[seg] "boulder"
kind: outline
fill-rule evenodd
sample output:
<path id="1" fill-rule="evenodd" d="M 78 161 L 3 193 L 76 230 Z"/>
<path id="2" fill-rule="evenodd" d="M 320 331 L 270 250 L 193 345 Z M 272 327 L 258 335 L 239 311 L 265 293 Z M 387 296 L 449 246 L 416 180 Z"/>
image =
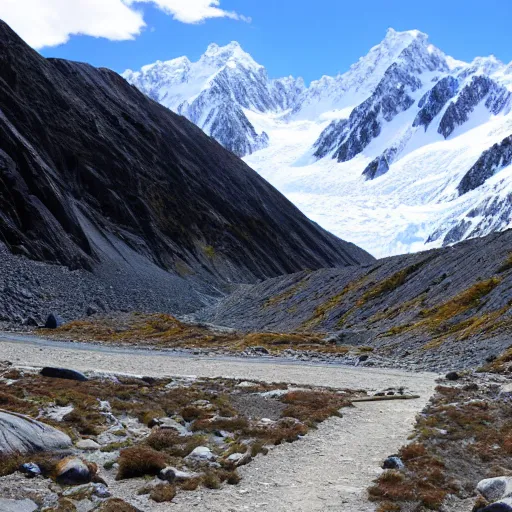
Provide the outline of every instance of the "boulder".
<path id="1" fill-rule="evenodd" d="M 446 376 L 445 378 L 448 380 L 453 381 L 458 380 L 460 379 L 460 375 L 456 372 L 455 371 L 453 372 L 449 372 Z"/>
<path id="2" fill-rule="evenodd" d="M 24 474 L 29 478 L 33 478 L 42 474 L 42 472 L 40 468 L 37 464 L 30 462 L 29 463 L 25 463 L 20 466 L 19 471 Z"/>
<path id="3" fill-rule="evenodd" d="M 72 446 L 72 441 L 66 434 L 50 426 L 23 415 L 0 410 L 0 458 L 15 453 L 19 453 L 26 454 L 35 452 L 59 450 L 68 448 Z"/>
<path id="4" fill-rule="evenodd" d="M 45 377 L 66 379 L 69 380 L 83 381 L 87 381 L 88 379 L 85 375 L 77 371 L 69 369 L 49 367 L 45 367 L 41 370 L 40 374 Z"/>
<path id="5" fill-rule="evenodd" d="M 398 456 L 394 455 L 387 458 L 384 462 L 382 466 L 383 469 L 390 469 L 401 470 L 405 467 L 402 461 Z"/>
<path id="6" fill-rule="evenodd" d="M 52 313 L 47 317 L 47 319 L 44 327 L 48 329 L 55 329 L 62 326 L 65 323 L 63 319 L 59 315 Z"/>
<path id="7" fill-rule="evenodd" d="M 96 474 L 97 468 L 95 464 L 85 462 L 85 461 L 77 457 L 68 457 L 58 462 L 55 472 L 55 478 L 57 482 L 62 485 L 79 485 L 89 483 Z"/>
<path id="8" fill-rule="evenodd" d="M 480 512 L 512 512 L 512 499 L 508 498 L 506 498 L 490 505 L 479 511 Z"/>
<path id="9" fill-rule="evenodd" d="M 33 512 L 38 510 L 38 506 L 33 501 L 28 499 L 20 500 L 15 500 L 0 498 L 0 512 Z"/>
<path id="10" fill-rule="evenodd" d="M 503 476 L 494 478 L 485 479 L 479 482 L 477 486 L 477 491 L 491 503 L 500 499 L 508 497 L 512 495 L 512 477 Z"/>

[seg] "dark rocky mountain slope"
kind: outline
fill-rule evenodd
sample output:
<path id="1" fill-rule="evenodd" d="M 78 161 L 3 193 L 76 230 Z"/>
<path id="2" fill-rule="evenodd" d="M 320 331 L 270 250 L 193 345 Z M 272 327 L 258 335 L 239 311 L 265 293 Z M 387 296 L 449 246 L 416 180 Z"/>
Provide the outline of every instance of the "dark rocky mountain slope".
<path id="1" fill-rule="evenodd" d="M 0 21 L 0 239 L 12 252 L 35 260 L 64 265 L 72 269 L 92 270 L 113 262 L 129 274 L 140 273 L 141 264 L 147 278 L 143 287 L 151 287 L 151 274 L 158 283 L 162 283 L 162 271 L 179 281 L 185 293 L 187 288 L 182 279 L 210 285 L 201 291 L 208 292 L 226 283 L 249 282 L 300 270 L 371 262 L 373 257 L 357 247 L 342 241 L 318 227 L 244 163 L 188 121 L 149 99 L 113 71 L 95 68 L 87 64 L 44 58 L 30 48 L 4 23 Z"/>
<path id="2" fill-rule="evenodd" d="M 417 368 L 442 369 L 480 364 L 498 354 L 511 345 L 510 332 L 512 328 L 512 229 L 501 233 L 460 243 L 452 247 L 379 260 L 370 265 L 299 273 L 268 280 L 262 283 L 239 290 L 215 307 L 200 313 L 200 319 L 245 330 L 289 331 L 312 331 L 338 334 L 332 339 L 342 344 L 369 345 L 383 356 L 395 358 L 395 365 Z"/>

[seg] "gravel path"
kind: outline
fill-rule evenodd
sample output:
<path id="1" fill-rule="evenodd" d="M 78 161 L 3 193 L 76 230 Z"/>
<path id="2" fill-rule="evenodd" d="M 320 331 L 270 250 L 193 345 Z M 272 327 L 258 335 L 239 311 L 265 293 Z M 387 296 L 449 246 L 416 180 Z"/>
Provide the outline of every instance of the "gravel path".
<path id="1" fill-rule="evenodd" d="M 84 371 L 89 370 L 116 372 L 153 376 L 172 376 L 195 375 L 203 377 L 235 377 L 273 382 L 284 381 L 291 383 L 374 390 L 403 386 L 422 397 L 417 400 L 359 403 L 355 407 L 343 410 L 343 418 L 333 418 L 325 422 L 315 431 L 296 443 L 277 447 L 265 457 L 261 456 L 240 471 L 243 479 L 239 486 L 225 488 L 219 491 L 202 491 L 195 493 L 180 493 L 172 505 L 155 505 L 142 501 L 138 504 L 143 510 L 160 511 L 175 511 L 202 510 L 210 512 L 253 510 L 268 512 L 325 511 L 368 512 L 374 510 L 374 506 L 366 500 L 366 489 L 379 473 L 381 461 L 405 443 L 413 425 L 416 414 L 423 408 L 433 392 L 436 375 L 427 373 L 409 373 L 392 370 L 315 365 L 302 365 L 262 360 L 217 359 L 165 356 L 131 350 L 110 352 L 106 349 L 100 352 L 52 346 L 44 346 L 1 340 L 0 345 L 0 359 L 12 361 L 16 364 L 33 366 L 58 365 Z"/>

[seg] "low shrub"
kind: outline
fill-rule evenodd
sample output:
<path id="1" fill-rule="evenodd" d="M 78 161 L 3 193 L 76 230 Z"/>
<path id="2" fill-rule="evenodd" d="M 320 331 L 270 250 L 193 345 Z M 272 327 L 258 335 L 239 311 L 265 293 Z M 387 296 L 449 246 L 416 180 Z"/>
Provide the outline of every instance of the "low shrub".
<path id="1" fill-rule="evenodd" d="M 157 475 L 167 464 L 168 457 L 163 453 L 146 446 L 137 446 L 135 447 L 127 448 L 121 451 L 118 461 L 119 467 L 116 480 L 120 480 L 148 475 Z"/>

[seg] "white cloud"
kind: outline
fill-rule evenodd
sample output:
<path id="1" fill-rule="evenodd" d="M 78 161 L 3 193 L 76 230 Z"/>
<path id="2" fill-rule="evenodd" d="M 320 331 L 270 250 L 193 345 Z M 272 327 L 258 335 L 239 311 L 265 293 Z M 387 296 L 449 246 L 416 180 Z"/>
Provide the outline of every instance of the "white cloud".
<path id="1" fill-rule="evenodd" d="M 251 20 L 234 12 L 229 12 L 220 8 L 220 0 L 0 0 L 0 18 L 10 25 L 28 44 L 38 49 L 47 46 L 55 46 L 66 42 L 71 35 L 87 35 L 97 37 L 104 37 L 111 40 L 123 40 L 134 39 L 146 25 L 141 8 L 143 3 L 151 3 L 178 21 L 185 23 L 198 23 L 210 18 L 226 17 L 246 21 Z"/>

